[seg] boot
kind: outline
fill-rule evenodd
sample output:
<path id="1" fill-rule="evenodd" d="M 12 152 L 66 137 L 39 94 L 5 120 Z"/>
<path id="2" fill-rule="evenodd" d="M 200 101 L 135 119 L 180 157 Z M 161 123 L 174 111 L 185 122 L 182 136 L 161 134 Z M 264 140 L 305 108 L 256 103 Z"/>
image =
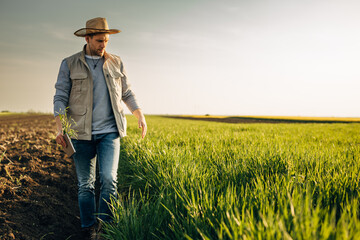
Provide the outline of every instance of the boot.
<path id="1" fill-rule="evenodd" d="M 102 230 L 102 224 L 101 220 L 98 224 L 97 231 L 97 240 L 103 240 L 104 239 L 101 235 L 103 231 Z"/>
<path id="2" fill-rule="evenodd" d="M 94 225 L 90 227 L 82 228 L 82 239 L 85 240 L 96 240 L 97 238 L 95 223 Z"/>

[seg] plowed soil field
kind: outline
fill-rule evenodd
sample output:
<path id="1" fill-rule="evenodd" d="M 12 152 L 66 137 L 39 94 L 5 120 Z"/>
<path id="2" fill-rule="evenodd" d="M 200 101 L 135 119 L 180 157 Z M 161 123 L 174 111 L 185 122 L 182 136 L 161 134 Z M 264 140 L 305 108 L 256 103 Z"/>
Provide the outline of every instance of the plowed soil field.
<path id="1" fill-rule="evenodd" d="M 27 114 L 0 114 L 0 239 L 79 239 L 79 232 L 80 224 L 77 200 L 77 182 L 73 161 L 65 155 L 55 141 L 55 122 L 52 115 Z"/>

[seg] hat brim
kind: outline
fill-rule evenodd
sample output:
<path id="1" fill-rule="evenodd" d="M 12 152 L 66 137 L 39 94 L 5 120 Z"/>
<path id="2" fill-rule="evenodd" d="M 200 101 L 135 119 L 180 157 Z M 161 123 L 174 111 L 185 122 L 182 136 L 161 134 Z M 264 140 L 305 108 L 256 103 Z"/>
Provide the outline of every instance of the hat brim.
<path id="1" fill-rule="evenodd" d="M 87 28 L 84 28 L 80 29 L 75 32 L 74 33 L 75 36 L 81 37 L 85 37 L 87 35 L 96 33 L 100 33 L 115 34 L 121 32 L 121 30 L 115 29 L 97 29 Z"/>

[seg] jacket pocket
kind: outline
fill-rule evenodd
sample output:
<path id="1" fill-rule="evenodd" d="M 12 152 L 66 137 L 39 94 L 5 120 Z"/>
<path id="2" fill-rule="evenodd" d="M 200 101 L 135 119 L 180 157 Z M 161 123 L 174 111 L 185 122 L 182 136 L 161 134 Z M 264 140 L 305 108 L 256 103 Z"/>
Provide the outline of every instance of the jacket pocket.
<path id="1" fill-rule="evenodd" d="M 87 73 L 85 72 L 75 72 L 70 74 L 70 77 L 72 81 L 72 92 L 80 93 L 80 92 L 84 90 L 85 86 L 85 79 L 87 79 Z"/>
<path id="2" fill-rule="evenodd" d="M 116 72 L 118 71 L 114 72 L 110 72 L 110 75 L 111 77 L 117 85 L 121 88 L 121 78 L 125 76 L 120 72 Z"/>
<path id="3" fill-rule="evenodd" d="M 77 132 L 79 134 L 84 134 L 85 132 L 85 124 L 86 114 L 87 110 L 85 106 L 79 105 L 71 105 L 73 106 L 69 106 L 69 110 L 68 112 L 69 116 L 73 119 L 74 122 L 71 122 L 72 124 L 71 128 Z"/>
<path id="4" fill-rule="evenodd" d="M 124 77 L 124 76 L 121 72 L 115 71 L 109 71 L 109 73 L 107 75 L 109 82 L 108 82 L 110 86 L 109 87 L 111 88 L 108 90 L 112 92 L 110 94 L 114 101 L 119 102 L 121 101 L 122 89 L 122 77 Z M 118 104 L 117 102 L 116 105 Z"/>

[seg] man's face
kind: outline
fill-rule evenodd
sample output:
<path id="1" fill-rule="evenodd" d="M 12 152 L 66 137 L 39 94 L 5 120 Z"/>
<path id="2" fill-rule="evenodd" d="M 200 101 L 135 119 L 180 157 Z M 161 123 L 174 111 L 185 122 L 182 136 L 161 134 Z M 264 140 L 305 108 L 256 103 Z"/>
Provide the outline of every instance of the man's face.
<path id="1" fill-rule="evenodd" d="M 86 36 L 86 40 L 88 44 L 89 48 L 91 52 L 89 53 L 92 55 L 103 56 L 105 52 L 105 49 L 109 40 L 109 34 L 101 33 L 103 34 L 97 34 L 91 37 L 90 36 Z"/>

